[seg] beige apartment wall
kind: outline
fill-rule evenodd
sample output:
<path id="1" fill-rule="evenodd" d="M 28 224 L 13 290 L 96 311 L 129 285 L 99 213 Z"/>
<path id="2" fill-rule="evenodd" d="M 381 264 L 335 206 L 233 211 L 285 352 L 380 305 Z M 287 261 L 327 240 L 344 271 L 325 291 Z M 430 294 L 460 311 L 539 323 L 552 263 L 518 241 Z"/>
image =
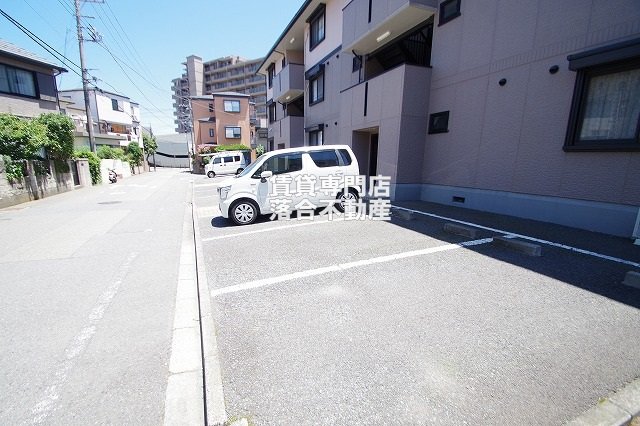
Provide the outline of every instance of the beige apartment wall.
<path id="1" fill-rule="evenodd" d="M 432 60 L 433 68 L 429 112 L 450 111 L 449 133 L 426 135 L 422 180 L 426 184 L 468 188 L 640 206 L 640 152 L 563 152 L 563 146 L 570 112 L 576 74 L 568 69 L 567 55 L 640 36 L 640 6 L 637 0 L 614 0 L 603 2 L 584 0 L 487 0 L 462 2 L 461 16 L 441 26 L 435 26 Z M 557 74 L 549 74 L 549 68 L 554 65 L 561 67 Z M 506 85 L 498 86 L 498 80 L 507 79 Z"/>

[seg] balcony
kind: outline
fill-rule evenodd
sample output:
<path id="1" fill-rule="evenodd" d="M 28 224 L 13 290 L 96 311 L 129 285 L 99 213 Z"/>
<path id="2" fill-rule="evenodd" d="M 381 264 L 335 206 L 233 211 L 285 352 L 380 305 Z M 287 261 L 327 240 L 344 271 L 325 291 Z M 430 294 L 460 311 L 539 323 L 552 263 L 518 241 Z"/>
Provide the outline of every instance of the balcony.
<path id="1" fill-rule="evenodd" d="M 436 13 L 438 5 L 438 0 L 391 0 L 380 2 L 365 0 L 353 0 L 343 11 L 343 32 L 342 49 L 345 53 L 354 51 L 359 55 L 367 54 L 372 52 L 425 21 Z"/>
<path id="2" fill-rule="evenodd" d="M 383 120 L 394 119 L 402 121 L 409 117 L 416 117 L 426 122 L 428 114 L 428 104 L 431 76 L 431 68 L 404 64 L 348 89 L 341 93 L 342 101 L 342 111 L 341 122 L 351 123 L 353 129 L 375 127 Z"/>
<path id="3" fill-rule="evenodd" d="M 304 94 L 304 65 L 298 64 L 289 64 L 277 74 L 273 80 L 273 99 L 281 103 L 288 103 Z"/>
<path id="4" fill-rule="evenodd" d="M 278 144 L 285 144 L 285 147 L 295 147 L 304 145 L 304 117 L 292 116 L 288 116 L 280 120 L 269 124 L 268 129 L 268 137 L 274 139 L 274 146 L 278 146 Z"/>

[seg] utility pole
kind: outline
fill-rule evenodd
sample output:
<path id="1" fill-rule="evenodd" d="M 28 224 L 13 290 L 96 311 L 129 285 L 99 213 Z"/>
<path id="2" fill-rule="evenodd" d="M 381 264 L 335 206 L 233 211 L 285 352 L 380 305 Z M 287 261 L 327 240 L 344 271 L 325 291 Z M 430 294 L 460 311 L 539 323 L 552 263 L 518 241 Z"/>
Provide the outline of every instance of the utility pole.
<path id="1" fill-rule="evenodd" d="M 87 69 L 85 65 L 84 52 L 84 48 L 82 30 L 80 10 L 80 0 L 75 0 L 75 11 L 77 27 L 77 34 L 79 46 L 80 60 L 85 105 L 85 107 L 87 118 L 87 127 L 91 151 L 96 153 L 96 148 L 93 125 L 93 121 L 91 112 L 88 82 Z"/>

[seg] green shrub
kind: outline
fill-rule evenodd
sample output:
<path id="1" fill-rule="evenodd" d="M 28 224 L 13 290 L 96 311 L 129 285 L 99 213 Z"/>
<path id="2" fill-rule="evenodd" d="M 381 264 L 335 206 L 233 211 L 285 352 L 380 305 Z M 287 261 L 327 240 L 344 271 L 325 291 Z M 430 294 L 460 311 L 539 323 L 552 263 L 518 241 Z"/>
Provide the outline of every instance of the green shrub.
<path id="1" fill-rule="evenodd" d="M 214 147 L 214 152 L 233 151 L 248 151 L 251 149 L 250 148 L 244 145 L 240 144 L 234 144 L 230 145 L 221 145 Z"/>
<path id="2" fill-rule="evenodd" d="M 100 159 L 96 154 L 92 152 L 87 148 L 83 148 L 74 152 L 74 158 L 78 159 L 80 158 L 84 158 L 88 159 L 90 172 L 93 186 L 101 182 Z"/>
<path id="3" fill-rule="evenodd" d="M 5 167 L 5 174 L 8 182 L 13 184 L 22 182 L 25 173 L 23 161 L 17 162 L 13 161 L 9 156 L 3 154 L 3 159 Z"/>

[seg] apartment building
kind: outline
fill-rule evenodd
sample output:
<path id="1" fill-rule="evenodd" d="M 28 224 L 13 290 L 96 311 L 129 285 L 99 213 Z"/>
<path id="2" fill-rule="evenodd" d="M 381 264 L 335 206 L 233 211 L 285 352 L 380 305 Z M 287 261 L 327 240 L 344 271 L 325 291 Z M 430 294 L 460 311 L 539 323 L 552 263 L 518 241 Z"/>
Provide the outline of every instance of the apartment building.
<path id="1" fill-rule="evenodd" d="M 56 76 L 67 70 L 4 40 L 0 40 L 0 112 L 7 113 L 23 117 L 36 117 L 43 113 L 59 112 Z"/>
<path id="2" fill-rule="evenodd" d="M 172 80 L 172 92 L 176 128 L 177 133 L 188 133 L 191 129 L 191 112 L 189 102 L 189 97 L 198 96 L 207 96 L 217 92 L 234 92 L 249 95 L 249 101 L 255 105 L 255 113 L 251 118 L 256 126 L 260 124 L 259 119 L 266 117 L 266 89 L 264 77 L 255 74 L 262 59 L 249 60 L 236 56 L 231 56 L 220 58 L 205 62 L 198 56 L 190 55 L 184 63 L 185 71 L 180 78 Z"/>
<path id="3" fill-rule="evenodd" d="M 345 143 L 353 146 L 363 174 L 390 176 L 395 200 L 422 200 L 518 216 L 629 237 L 633 234 L 640 207 L 640 7 L 638 0 L 612 0 L 607 2 L 532 0 L 501 1 L 441 0 L 306 0 L 261 63 L 258 72 L 266 77 L 270 149 L 326 143 Z"/>
<path id="4" fill-rule="evenodd" d="M 218 92 L 210 95 L 190 97 L 193 119 L 193 133 L 195 146 L 208 145 L 223 145 L 240 144 L 250 147 L 254 136 L 250 118 L 253 106 L 249 101 L 250 95 L 233 92 Z"/>
<path id="5" fill-rule="evenodd" d="M 90 107 L 92 115 L 96 145 L 125 146 L 132 142 L 136 142 L 143 147 L 142 130 L 140 123 L 140 107 L 138 103 L 132 101 L 126 96 L 97 89 L 90 89 L 89 93 Z M 70 116 L 76 124 L 75 143 L 78 147 L 90 147 L 89 141 L 86 112 L 84 105 L 84 93 L 82 89 L 60 90 L 60 99 L 66 114 Z"/>

